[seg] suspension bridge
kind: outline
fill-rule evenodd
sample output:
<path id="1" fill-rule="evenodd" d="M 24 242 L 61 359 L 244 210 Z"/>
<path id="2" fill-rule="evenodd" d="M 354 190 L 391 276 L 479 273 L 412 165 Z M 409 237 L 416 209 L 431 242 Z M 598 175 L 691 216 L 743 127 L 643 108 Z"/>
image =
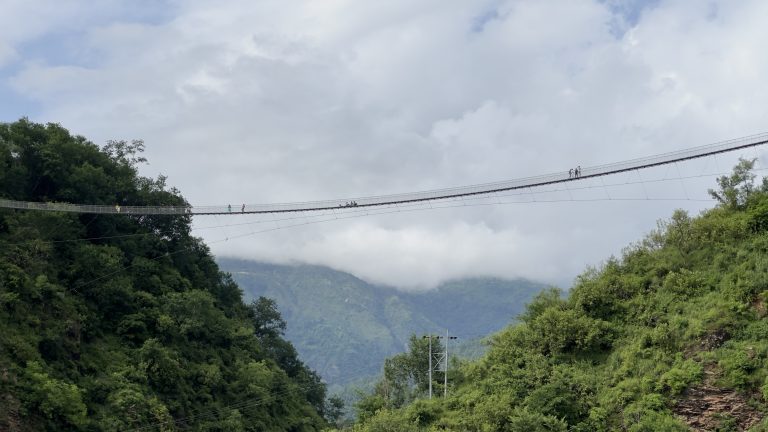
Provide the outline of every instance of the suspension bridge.
<path id="1" fill-rule="evenodd" d="M 244 205 L 234 208 L 230 205 L 204 206 L 134 206 L 76 204 L 53 202 L 34 202 L 0 199 L 0 208 L 26 210 L 102 214 L 157 215 L 231 215 L 329 211 L 339 209 L 380 207 L 494 194 L 501 192 L 525 189 L 577 181 L 677 163 L 758 146 L 768 143 L 768 132 L 656 155 L 596 166 L 580 168 L 578 174 L 567 171 L 490 183 L 406 193 L 332 200 Z"/>

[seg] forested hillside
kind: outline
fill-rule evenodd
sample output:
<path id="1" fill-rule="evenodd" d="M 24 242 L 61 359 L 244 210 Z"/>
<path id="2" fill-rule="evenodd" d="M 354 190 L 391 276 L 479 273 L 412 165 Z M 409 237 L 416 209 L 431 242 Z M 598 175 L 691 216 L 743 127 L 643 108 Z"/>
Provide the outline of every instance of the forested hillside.
<path id="1" fill-rule="evenodd" d="M 262 296 L 273 298 L 287 322 L 286 338 L 294 344 L 304 360 L 327 380 L 332 391 L 338 391 L 342 385 L 358 382 L 360 378 L 379 375 L 381 362 L 387 357 L 406 350 L 410 335 L 449 331 L 460 337 L 458 343 L 476 340 L 499 330 L 523 310 L 525 304 L 547 286 L 533 281 L 477 278 L 448 281 L 431 290 L 412 292 L 368 283 L 350 274 L 325 267 L 308 265 L 279 265 L 227 258 L 218 258 L 221 268 L 231 273 L 246 297 L 256 298 Z M 483 347 L 476 343 L 463 346 L 466 352 L 471 346 L 479 350 Z"/>
<path id="2" fill-rule="evenodd" d="M 519 324 L 511 325 L 495 336 L 487 356 L 450 373 L 449 398 L 425 399 L 424 341 L 412 340 L 410 352 L 386 361 L 384 377 L 373 393 L 358 405 L 359 422 L 355 431 L 416 431 L 439 430 L 470 431 L 721 431 L 768 431 L 766 415 L 768 392 L 768 181 L 755 186 L 750 161 L 742 161 L 731 176 L 719 178 L 717 189 L 710 192 L 720 205 L 694 218 L 679 210 L 649 235 L 597 269 L 589 269 L 581 275 L 567 297 L 555 289 L 543 292 L 526 308 Z M 442 375 L 436 372 L 434 386 L 441 395 Z"/>
<path id="3" fill-rule="evenodd" d="M 299 361 L 295 349 L 281 337 L 285 324 L 272 302 L 261 300 L 246 306 L 237 285 L 218 268 L 205 245 L 190 234 L 190 219 L 186 216 L 84 215 L 69 213 L 1 210 L 0 221 L 0 430 L 16 431 L 65 430 L 102 431 L 132 430 L 269 431 L 314 431 L 324 428 L 325 389 L 316 374 Z M 142 142 L 112 142 L 102 149 L 56 125 L 42 125 L 23 120 L 10 124 L 0 124 L 0 198 L 31 201 L 87 203 L 110 205 L 187 205 L 178 191 L 167 186 L 164 178 L 151 179 L 137 175 Z"/>

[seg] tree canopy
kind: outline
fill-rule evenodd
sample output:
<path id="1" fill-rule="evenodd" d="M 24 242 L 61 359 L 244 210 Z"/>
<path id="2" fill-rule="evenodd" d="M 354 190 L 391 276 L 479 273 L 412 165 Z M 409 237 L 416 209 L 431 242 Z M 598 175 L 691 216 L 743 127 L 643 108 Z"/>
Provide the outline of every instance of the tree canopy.
<path id="1" fill-rule="evenodd" d="M 0 210 L 0 375 L 0 429 L 19 431 L 58 430 L 109 431 L 119 430 L 280 431 L 315 431 L 324 429 L 325 389 L 317 374 L 306 367 L 282 335 L 285 325 L 271 300 L 261 298 L 249 306 L 243 303 L 240 290 L 228 274 L 220 272 L 204 242 L 192 236 L 189 215 L 161 216 L 102 215 Z M 55 124 L 43 125 L 24 120 L 0 125 L 0 197 L 13 200 L 131 205 L 187 205 L 177 189 L 167 187 L 165 178 L 147 178 L 137 174 L 144 142 L 110 141 L 103 149 Z"/>

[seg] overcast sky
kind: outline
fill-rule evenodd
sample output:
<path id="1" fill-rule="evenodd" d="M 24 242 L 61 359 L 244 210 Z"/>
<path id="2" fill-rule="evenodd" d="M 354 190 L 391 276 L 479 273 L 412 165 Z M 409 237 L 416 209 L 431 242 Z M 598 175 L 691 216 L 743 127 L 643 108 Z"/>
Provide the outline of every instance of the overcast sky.
<path id="1" fill-rule="evenodd" d="M 111 139 L 144 139 L 150 164 L 142 168 L 143 175 L 165 174 L 193 205 L 283 202 L 376 195 L 497 181 L 635 158 L 768 131 L 768 25 L 768 2 L 762 0 L 728 1 L 536 0 L 504 1 L 399 0 L 377 1 L 136 1 L 2 0 L 0 19 L 0 122 L 27 116 L 33 121 L 56 122 L 100 145 Z M 334 220 L 294 228 L 296 220 L 265 223 L 255 216 L 197 217 L 196 228 L 240 224 L 197 231 L 217 254 L 277 262 L 310 262 L 348 271 L 366 280 L 411 289 L 427 289 L 444 280 L 464 276 L 527 277 L 568 288 L 578 274 L 635 242 L 678 207 L 695 213 L 714 204 L 706 199 L 713 177 L 690 177 L 727 171 L 738 154 L 568 186 L 573 190 L 550 193 L 536 189 L 527 196 L 496 196 L 455 206 Z M 761 158 L 758 168 L 768 165 L 761 153 L 750 151 L 741 156 Z M 300 219 L 305 222 L 326 220 L 321 217 Z"/>

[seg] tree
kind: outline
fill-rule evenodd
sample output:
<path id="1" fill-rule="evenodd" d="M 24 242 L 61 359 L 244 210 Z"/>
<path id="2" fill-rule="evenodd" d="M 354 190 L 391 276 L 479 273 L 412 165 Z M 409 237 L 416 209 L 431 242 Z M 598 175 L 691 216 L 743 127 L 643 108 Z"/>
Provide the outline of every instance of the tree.
<path id="1" fill-rule="evenodd" d="M 372 394 L 356 405 L 358 409 L 358 416 L 364 410 L 379 406 L 382 402 L 387 408 L 397 408 L 405 405 L 418 397 L 426 395 L 429 387 L 429 350 L 430 342 L 428 338 L 420 338 L 415 335 L 411 335 L 408 346 L 408 352 L 398 354 L 385 360 L 383 377 L 376 385 Z M 443 384 L 443 373 L 435 371 L 432 375 L 432 384 L 434 392 L 439 392 Z M 439 339 L 433 336 L 431 342 L 433 354 L 445 351 Z M 437 366 L 433 360 L 433 369 Z"/>
<path id="2" fill-rule="evenodd" d="M 143 140 L 131 140 L 130 143 L 124 140 L 109 140 L 104 147 L 104 151 L 115 161 L 134 168 L 140 163 L 146 163 L 147 159 L 138 155 L 145 151 L 145 145 Z"/>
<path id="3" fill-rule="evenodd" d="M 60 419 L 74 426 L 82 426 L 86 421 L 86 407 L 82 400 L 81 392 L 77 385 L 51 378 L 37 362 L 29 362 L 25 371 L 27 377 L 35 390 L 32 394 L 28 395 L 45 415 L 50 419 L 56 420 Z"/>
<path id="4" fill-rule="evenodd" d="M 525 311 L 517 318 L 525 323 L 530 323 L 543 312 L 548 309 L 554 307 L 564 307 L 566 303 L 561 297 L 562 291 L 555 287 L 550 287 L 538 293 L 528 305 L 527 303 Z"/>
<path id="5" fill-rule="evenodd" d="M 340 428 L 340 420 L 342 419 L 344 412 L 344 401 L 338 396 L 332 396 L 326 401 L 325 416 L 326 420 L 333 425 Z"/>
<path id="6" fill-rule="evenodd" d="M 755 176 L 752 172 L 756 159 L 749 160 L 740 158 L 738 164 L 734 167 L 730 176 L 721 176 L 716 180 L 721 189 L 717 191 L 710 189 L 708 191 L 710 195 L 724 205 L 732 209 L 742 209 L 746 204 L 749 197 L 754 190 L 754 182 Z"/>
<path id="7" fill-rule="evenodd" d="M 252 302 L 249 306 L 251 317 L 255 330 L 256 336 L 262 339 L 266 338 L 273 339 L 280 337 L 284 332 L 286 328 L 286 324 L 277 308 L 275 300 L 261 296 L 257 300 Z"/>
<path id="8" fill-rule="evenodd" d="M 323 418 L 326 388 L 317 374 L 302 364 L 294 347 L 282 338 L 285 325 L 273 301 L 263 300 L 251 308 L 243 302 L 241 290 L 218 266 L 202 240 L 192 237 L 190 215 L 85 215 L 0 209 L 0 430 L 125 430 L 149 426 L 154 430 L 177 430 L 176 421 L 197 413 L 208 413 L 183 429 L 224 430 L 317 431 L 328 425 Z M 143 141 L 111 141 L 103 149 L 55 124 L 42 125 L 23 120 L 11 124 L 0 123 L 0 197 L 13 200 L 181 207 L 188 205 L 178 191 L 167 185 L 165 177 L 151 178 L 138 175 L 137 165 L 142 162 Z"/>

